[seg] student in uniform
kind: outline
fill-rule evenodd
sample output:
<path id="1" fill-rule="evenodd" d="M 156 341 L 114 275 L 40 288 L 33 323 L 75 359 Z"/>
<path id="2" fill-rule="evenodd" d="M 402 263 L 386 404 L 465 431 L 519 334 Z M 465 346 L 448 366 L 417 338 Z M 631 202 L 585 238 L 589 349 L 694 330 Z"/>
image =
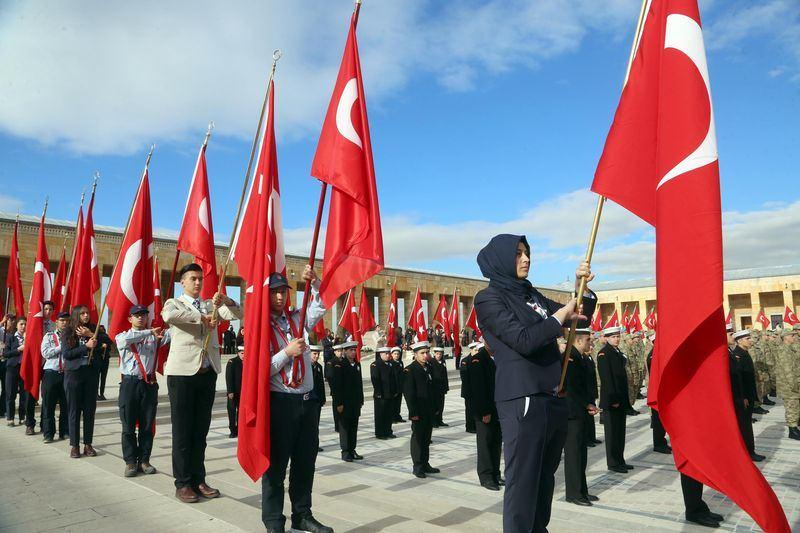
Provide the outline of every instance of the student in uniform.
<path id="1" fill-rule="evenodd" d="M 383 440 L 395 438 L 392 429 L 392 418 L 395 401 L 400 392 L 391 360 L 390 350 L 387 346 L 376 349 L 376 358 L 370 367 L 370 375 L 373 389 L 375 427 L 375 435 L 377 439 Z"/>
<path id="2" fill-rule="evenodd" d="M 17 410 L 17 397 L 19 394 L 19 404 L 20 418 L 25 414 L 26 435 L 35 435 L 35 421 L 33 414 L 34 403 L 29 394 L 24 390 L 20 374 L 21 362 L 24 349 L 27 320 L 23 316 L 16 321 L 14 334 L 7 336 L 3 354 L 6 360 L 5 388 L 6 392 L 5 403 L 6 403 L 7 425 L 11 427 L 15 426 L 14 417 Z"/>
<path id="3" fill-rule="evenodd" d="M 62 352 L 63 335 L 69 323 L 70 316 L 69 312 L 60 312 L 57 317 L 54 331 L 46 333 L 43 337 L 41 351 L 44 362 L 41 388 L 42 394 L 42 410 L 41 414 L 43 439 L 44 444 L 54 442 L 56 428 L 55 419 L 55 410 L 58 405 L 59 411 L 58 432 L 60 441 L 64 438 L 68 431 L 68 411 L 64 387 L 64 377 L 65 363 Z"/>
<path id="4" fill-rule="evenodd" d="M 755 462 L 762 462 L 766 457 L 755 452 L 752 424 L 753 420 L 752 415 L 757 395 L 754 365 L 748 351 L 752 347 L 751 333 L 749 329 L 736 332 L 732 335 L 735 346 L 731 353 L 731 374 L 732 388 L 736 411 L 741 433 L 751 458 Z"/>
<path id="5" fill-rule="evenodd" d="M 238 438 L 238 424 L 239 406 L 242 382 L 242 374 L 244 354 L 244 346 L 240 345 L 236 347 L 236 355 L 227 362 L 225 375 L 226 379 L 226 388 L 227 400 L 226 404 L 229 423 L 229 438 Z"/>
<path id="6" fill-rule="evenodd" d="M 390 353 L 392 360 L 392 371 L 396 384 L 398 394 L 393 402 L 392 416 L 391 417 L 393 423 L 404 423 L 407 421 L 401 417 L 402 395 L 405 374 L 404 371 L 404 364 L 402 358 L 402 349 L 398 346 L 390 348 Z"/>
<path id="7" fill-rule="evenodd" d="M 148 328 L 149 312 L 147 307 L 140 305 L 133 305 L 130 310 L 128 319 L 132 328 L 120 333 L 114 338 L 120 355 L 119 359 L 121 379 L 118 402 L 122 429 L 121 436 L 122 452 L 125 463 L 124 477 L 135 477 L 139 471 L 145 474 L 156 474 L 156 469 L 150 464 L 158 399 L 158 385 L 155 373 L 158 349 L 170 342 L 169 330 L 165 331 L 160 327 Z"/>
<path id="8" fill-rule="evenodd" d="M 356 452 L 358 424 L 364 400 L 361 366 L 356 359 L 358 342 L 350 341 L 340 345 L 344 355 L 344 359 L 335 363 L 333 369 L 334 375 L 332 393 L 333 402 L 339 417 L 339 437 L 342 460 L 346 462 L 364 459 Z M 361 352 L 368 353 L 366 347 Z"/>
<path id="9" fill-rule="evenodd" d="M 334 366 L 343 360 L 344 356 L 343 351 L 342 344 L 337 344 L 332 346 L 333 352 L 333 356 L 325 365 L 325 379 L 327 380 L 329 389 L 332 395 L 335 387 L 334 384 L 335 379 L 334 372 Z M 332 412 L 332 416 L 334 424 L 334 431 L 338 433 L 339 431 L 339 414 L 336 408 L 335 402 L 331 401 Z"/>
<path id="10" fill-rule="evenodd" d="M 627 412 L 630 408 L 627 379 L 625 368 L 625 359 L 618 347 L 621 339 L 621 333 L 625 328 L 612 327 L 602 330 L 606 343 L 598 353 L 597 362 L 601 383 L 600 406 L 604 411 L 604 429 L 607 465 L 608 470 L 619 473 L 626 473 L 634 467 L 627 464 L 624 456 Z"/>
<path id="11" fill-rule="evenodd" d="M 110 359 L 112 352 L 112 346 L 102 342 L 99 345 L 96 355 L 100 357 L 99 380 L 98 401 L 102 400 L 103 401 L 107 400 L 104 394 L 109 367 Z M 99 333 L 103 336 L 107 336 L 106 330 L 104 326 L 100 324 L 99 329 Z"/>
<path id="12" fill-rule="evenodd" d="M 319 361 L 320 355 L 324 353 L 324 349 L 323 345 L 310 345 L 309 347 L 312 364 L 313 377 L 314 381 L 314 387 L 312 391 L 313 398 L 319 403 L 318 408 L 317 419 L 319 420 L 322 408 L 326 402 L 325 382 L 323 375 L 323 368 Z M 324 448 L 318 446 L 318 452 L 324 451 Z"/>
<path id="13" fill-rule="evenodd" d="M 472 356 L 483 346 L 478 342 L 473 342 L 468 345 L 469 353 L 461 359 L 459 369 L 459 374 L 461 382 L 461 389 L 460 394 L 464 401 L 465 409 L 465 431 L 469 433 L 476 433 L 476 425 L 472 411 L 470 397 L 472 387 L 469 381 L 469 370 Z"/>
<path id="14" fill-rule="evenodd" d="M 435 347 L 432 349 L 433 357 L 430 362 L 433 381 L 434 392 L 436 396 L 434 428 L 443 427 L 450 426 L 443 421 L 443 412 L 445 401 L 445 397 L 449 389 L 449 384 L 446 363 L 444 359 L 444 350 L 440 347 Z"/>
<path id="15" fill-rule="evenodd" d="M 440 469 L 431 467 L 429 460 L 432 430 L 435 417 L 435 406 L 436 400 L 430 368 L 430 343 L 426 341 L 420 341 L 411 345 L 414 355 L 414 360 L 404 370 L 404 395 L 410 419 L 412 423 L 412 433 L 410 443 L 410 449 L 413 465 L 413 474 L 419 478 L 425 478 L 429 474 L 439 473 Z"/>
<path id="16" fill-rule="evenodd" d="M 502 435 L 495 402 L 495 384 L 496 366 L 488 344 L 484 346 L 474 354 L 470 356 L 468 371 L 471 390 L 469 395 L 471 412 L 475 420 L 477 449 L 477 473 L 481 486 L 489 490 L 497 491 L 506 483 L 500 474 L 500 461 L 502 442 Z M 467 365 L 463 360 L 461 365 Z"/>

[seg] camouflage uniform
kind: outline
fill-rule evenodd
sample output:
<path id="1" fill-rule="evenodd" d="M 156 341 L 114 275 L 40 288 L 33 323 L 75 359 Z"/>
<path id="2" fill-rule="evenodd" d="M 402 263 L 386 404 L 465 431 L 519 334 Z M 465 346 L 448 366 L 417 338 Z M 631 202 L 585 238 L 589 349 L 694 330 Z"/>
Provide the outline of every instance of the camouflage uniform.
<path id="1" fill-rule="evenodd" d="M 630 405 L 633 406 L 636 400 L 636 390 L 635 392 L 637 367 L 635 348 L 634 350 L 633 347 L 630 336 L 623 334 L 619 347 L 625 358 L 625 369 L 627 378 L 629 399 L 630 399 Z"/>
<path id="2" fill-rule="evenodd" d="M 765 337 L 763 336 L 754 343 L 749 351 L 753 360 L 755 373 L 757 398 L 755 402 L 756 407 L 760 406 L 768 391 L 769 377 L 765 351 L 768 349 Z"/>
<path id="3" fill-rule="evenodd" d="M 772 335 L 765 351 L 767 369 L 769 376 L 769 382 L 767 386 L 767 394 L 771 394 L 774 395 L 777 387 L 776 378 L 776 370 L 775 366 L 776 362 L 776 357 L 781 348 L 782 342 L 781 338 L 776 336 Z"/>
<path id="4" fill-rule="evenodd" d="M 776 357 L 777 392 L 784 402 L 786 423 L 789 428 L 796 428 L 800 422 L 800 345 L 795 334 L 795 342 L 789 345 L 789 341 L 784 341 L 779 347 Z M 791 332 L 786 332 L 784 336 L 791 335 Z"/>

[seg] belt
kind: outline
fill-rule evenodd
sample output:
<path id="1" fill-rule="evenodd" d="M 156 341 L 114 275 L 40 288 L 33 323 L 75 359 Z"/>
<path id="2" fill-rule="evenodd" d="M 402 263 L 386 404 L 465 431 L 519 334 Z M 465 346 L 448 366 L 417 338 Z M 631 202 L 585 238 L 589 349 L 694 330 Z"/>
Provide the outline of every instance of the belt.
<path id="1" fill-rule="evenodd" d="M 307 401 L 311 399 L 311 392 L 303 393 L 304 394 L 296 393 L 287 393 L 283 392 L 271 391 L 271 396 L 279 398 L 282 398 L 290 400 L 300 400 Z"/>
<path id="2" fill-rule="evenodd" d="M 140 375 L 121 374 L 121 376 L 122 380 L 135 381 L 143 381 L 143 380 Z M 150 378 L 150 383 L 156 383 L 156 379 L 155 374 L 151 374 L 153 375 L 148 375 L 149 380 Z"/>
<path id="3" fill-rule="evenodd" d="M 61 375 L 64 373 L 57 370 L 49 369 L 44 369 L 44 372 L 47 373 L 52 373 L 60 375 Z"/>
<path id="4" fill-rule="evenodd" d="M 539 397 L 558 398 L 557 394 L 553 393 L 541 392 L 537 393 L 535 393 L 530 396 Z"/>

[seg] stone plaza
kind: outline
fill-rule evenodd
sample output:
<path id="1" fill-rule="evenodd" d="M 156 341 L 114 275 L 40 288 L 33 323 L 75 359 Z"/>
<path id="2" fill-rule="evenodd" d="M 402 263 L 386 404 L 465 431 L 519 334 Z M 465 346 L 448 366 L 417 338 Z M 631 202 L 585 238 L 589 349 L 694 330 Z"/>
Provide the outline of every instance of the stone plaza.
<path id="1" fill-rule="evenodd" d="M 169 405 L 163 378 L 159 398 L 157 430 L 152 463 L 160 471 L 154 475 L 123 479 L 116 387 L 118 372 L 112 359 L 106 401 L 98 403 L 94 445 L 100 454 L 95 458 L 69 459 L 67 440 L 44 445 L 39 434 L 27 437 L 21 427 L 0 427 L 0 533 L 57 531 L 92 532 L 264 531 L 260 516 L 260 485 L 247 478 L 236 461 L 236 439 L 229 439 L 223 375 L 219 377 L 206 458 L 209 485 L 221 489 L 222 497 L 190 505 L 176 501 L 171 473 Z M 465 432 L 459 378 L 450 361 L 450 387 L 443 419 L 451 426 L 434 430 L 430 463 L 443 471 L 422 480 L 412 476 L 409 449 L 410 424 L 395 424 L 396 440 L 374 439 L 370 383 L 364 382 L 366 401 L 360 422 L 358 450 L 366 459 L 350 464 L 341 461 L 329 403 L 324 407 L 320 428 L 320 445 L 313 496 L 315 517 L 339 532 L 484 532 L 502 530 L 502 493 L 480 488 L 475 470 L 475 436 Z M 652 452 L 649 416 L 642 400 L 634 406 L 643 414 L 628 418 L 626 457 L 635 468 L 628 476 L 607 471 L 603 444 L 589 449 L 588 490 L 601 498 L 593 507 L 580 507 L 564 502 L 563 471 L 559 468 L 550 532 L 657 532 L 705 530 L 683 522 L 683 505 L 678 477 L 670 456 Z M 787 439 L 780 402 L 754 425 L 757 451 L 768 457 L 760 466 L 784 507 L 793 530 L 800 530 L 800 442 Z M 713 511 L 724 514 L 723 531 L 760 531 L 751 519 L 723 495 L 706 488 L 704 497 Z M 602 427 L 598 425 L 598 438 L 602 439 Z M 291 512 L 287 496 L 285 513 Z"/>

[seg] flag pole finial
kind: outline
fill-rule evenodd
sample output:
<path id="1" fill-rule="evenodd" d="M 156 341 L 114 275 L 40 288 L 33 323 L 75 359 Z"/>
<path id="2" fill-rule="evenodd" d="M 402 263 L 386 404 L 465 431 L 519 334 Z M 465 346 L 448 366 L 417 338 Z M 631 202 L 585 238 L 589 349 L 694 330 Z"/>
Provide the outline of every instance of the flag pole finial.
<path id="1" fill-rule="evenodd" d="M 147 170 L 149 167 L 150 162 L 154 151 L 156 147 L 156 143 L 152 143 L 154 144 L 151 144 L 150 149 L 148 155 L 146 159 L 145 169 Z"/>
<path id="2" fill-rule="evenodd" d="M 84 187 L 82 190 L 81 198 L 80 203 L 81 208 L 84 204 L 86 192 L 86 188 Z"/>
<path id="3" fill-rule="evenodd" d="M 92 197 L 93 196 L 96 190 L 99 178 L 100 178 L 100 174 L 99 170 L 96 170 L 93 175 L 92 193 Z"/>
<path id="4" fill-rule="evenodd" d="M 43 210 L 42 217 L 43 218 L 45 217 L 47 210 L 49 202 L 49 196 L 46 196 Z"/>
<path id="5" fill-rule="evenodd" d="M 282 50 L 280 49 L 275 49 L 273 52 L 272 57 L 273 61 L 271 71 L 271 78 L 274 77 L 275 72 L 277 63 L 281 58 L 283 54 Z"/>
<path id="6" fill-rule="evenodd" d="M 206 134 L 203 143 L 203 147 L 206 147 L 207 145 L 213 130 L 215 128 L 215 124 L 213 120 L 209 122 Z"/>

